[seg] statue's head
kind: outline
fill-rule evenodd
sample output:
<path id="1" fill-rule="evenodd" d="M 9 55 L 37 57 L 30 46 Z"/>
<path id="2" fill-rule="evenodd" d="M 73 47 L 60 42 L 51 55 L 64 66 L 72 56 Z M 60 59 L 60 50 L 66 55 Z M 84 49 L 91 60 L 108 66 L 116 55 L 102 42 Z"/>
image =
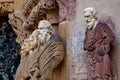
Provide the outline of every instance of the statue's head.
<path id="1" fill-rule="evenodd" d="M 29 52 L 32 48 L 33 50 L 37 45 L 37 34 L 34 33 L 36 32 L 33 33 L 26 38 L 23 43 L 21 47 L 21 51 L 22 50 Z"/>
<path id="2" fill-rule="evenodd" d="M 33 35 L 30 35 L 29 39 L 28 37 L 29 41 L 28 43 L 31 45 L 30 48 L 31 49 L 35 48 L 37 45 L 37 37 Z"/>
<path id="3" fill-rule="evenodd" d="M 27 43 L 26 38 L 21 46 L 21 52 L 24 53 L 29 51 L 30 49 L 29 50 L 30 45 Z"/>
<path id="4" fill-rule="evenodd" d="M 97 14 L 96 10 L 92 7 L 87 7 L 89 8 L 85 8 L 84 11 L 84 17 L 87 23 L 88 27 L 88 29 L 90 29 L 94 27 L 96 20 L 97 22 L 96 14 Z"/>
<path id="5" fill-rule="evenodd" d="M 38 38 L 39 40 L 41 45 L 42 45 L 48 41 L 50 39 L 52 31 L 52 26 L 50 22 L 46 20 L 41 20 L 38 25 L 38 35 L 39 33 Z"/>

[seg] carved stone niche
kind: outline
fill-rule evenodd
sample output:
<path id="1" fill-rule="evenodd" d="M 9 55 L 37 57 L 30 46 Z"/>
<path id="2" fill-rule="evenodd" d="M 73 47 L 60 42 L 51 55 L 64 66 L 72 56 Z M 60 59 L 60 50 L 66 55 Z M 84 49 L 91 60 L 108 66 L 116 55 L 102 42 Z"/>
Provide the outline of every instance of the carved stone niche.
<path id="1" fill-rule="evenodd" d="M 14 4 L 14 0 L 0 0 L 0 16 L 3 16 L 8 14 L 9 13 L 13 12 Z"/>

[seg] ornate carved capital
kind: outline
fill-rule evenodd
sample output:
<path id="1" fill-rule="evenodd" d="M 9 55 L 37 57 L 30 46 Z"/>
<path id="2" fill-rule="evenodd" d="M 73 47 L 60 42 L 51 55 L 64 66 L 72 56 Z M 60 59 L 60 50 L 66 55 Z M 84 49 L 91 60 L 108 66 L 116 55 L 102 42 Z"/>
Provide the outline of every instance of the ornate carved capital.
<path id="1" fill-rule="evenodd" d="M 0 0 L 0 16 L 3 16 L 8 14 L 9 13 L 13 12 L 14 8 L 14 0 Z"/>

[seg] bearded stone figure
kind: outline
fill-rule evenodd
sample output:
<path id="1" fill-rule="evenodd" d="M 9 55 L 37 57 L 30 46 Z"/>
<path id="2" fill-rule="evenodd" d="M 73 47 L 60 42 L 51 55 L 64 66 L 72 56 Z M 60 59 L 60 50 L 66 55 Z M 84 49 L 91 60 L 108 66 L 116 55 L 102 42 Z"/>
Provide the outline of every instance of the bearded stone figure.
<path id="1" fill-rule="evenodd" d="M 45 20 L 43 20 L 39 22 L 38 29 L 34 30 L 32 34 L 26 39 L 24 41 L 22 47 L 21 45 L 21 50 L 20 54 L 21 56 L 21 61 L 16 73 L 15 80 L 53 80 L 52 78 L 53 74 L 52 74 L 55 69 L 56 71 L 56 69 L 63 60 L 64 56 L 64 47 L 62 42 L 52 34 L 52 28 L 51 24 L 47 21 Z"/>
<path id="2" fill-rule="evenodd" d="M 87 62 L 88 76 L 88 80 L 113 80 L 112 75 L 112 66 L 111 62 L 110 53 L 111 45 L 115 38 L 115 36 L 112 30 L 108 24 L 104 22 L 100 21 L 97 20 L 96 13 L 95 9 L 91 7 L 84 9 L 84 16 L 87 23 L 87 27 L 88 26 L 86 30 L 84 42 L 84 50 L 87 50 L 88 52 L 87 57 L 86 55 Z"/>

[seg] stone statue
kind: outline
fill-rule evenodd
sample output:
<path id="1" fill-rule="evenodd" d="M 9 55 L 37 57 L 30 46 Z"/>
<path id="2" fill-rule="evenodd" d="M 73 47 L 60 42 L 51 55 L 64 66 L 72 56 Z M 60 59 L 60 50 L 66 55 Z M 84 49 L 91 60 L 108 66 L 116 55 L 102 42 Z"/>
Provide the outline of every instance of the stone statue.
<path id="1" fill-rule="evenodd" d="M 50 23 L 46 20 L 43 20 L 39 22 L 38 29 L 34 30 L 32 34 L 26 39 L 25 39 L 21 48 L 21 52 L 20 53 L 21 57 L 21 61 L 16 73 L 15 80 L 53 80 L 52 77 L 53 70 L 54 72 L 58 66 L 62 61 L 64 57 L 64 49 L 63 44 L 57 37 L 56 39 L 54 35 L 52 35 L 52 27 Z"/>
<path id="2" fill-rule="evenodd" d="M 113 80 L 112 77 L 112 67 L 110 55 L 111 46 L 113 41 L 114 41 L 115 37 L 115 36 L 112 30 L 108 24 L 107 26 L 107 23 L 100 21 L 98 21 L 96 16 L 97 12 L 96 11 L 93 7 L 89 7 L 84 10 L 84 15 L 87 25 L 87 26 L 84 42 L 84 50 L 87 50 L 88 51 L 87 58 L 87 62 L 88 76 L 88 80 Z"/>

